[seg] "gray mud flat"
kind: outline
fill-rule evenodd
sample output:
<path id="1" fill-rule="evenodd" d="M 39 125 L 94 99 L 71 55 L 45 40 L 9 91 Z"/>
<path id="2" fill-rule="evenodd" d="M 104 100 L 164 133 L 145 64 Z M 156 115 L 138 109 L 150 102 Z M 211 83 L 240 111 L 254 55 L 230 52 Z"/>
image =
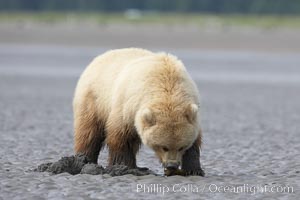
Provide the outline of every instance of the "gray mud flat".
<path id="1" fill-rule="evenodd" d="M 53 174 L 58 174 L 66 172 L 72 174 L 72 175 L 81 174 L 88 174 L 95 175 L 104 174 L 108 174 L 111 176 L 120 176 L 128 174 L 131 174 L 137 176 L 142 176 L 151 174 L 155 174 L 149 170 L 131 169 L 130 170 L 127 166 L 121 165 L 110 166 L 105 168 L 99 165 L 90 163 L 88 159 L 85 155 L 79 155 L 64 157 L 57 161 L 52 163 L 45 163 L 38 166 L 34 171 L 41 172 L 49 172 Z"/>

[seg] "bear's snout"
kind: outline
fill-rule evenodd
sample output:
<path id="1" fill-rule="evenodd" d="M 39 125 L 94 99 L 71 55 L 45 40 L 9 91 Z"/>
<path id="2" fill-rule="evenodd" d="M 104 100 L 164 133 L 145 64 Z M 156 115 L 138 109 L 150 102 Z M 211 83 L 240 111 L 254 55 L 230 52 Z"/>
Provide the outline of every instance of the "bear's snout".
<path id="1" fill-rule="evenodd" d="M 180 164 L 179 162 L 175 161 L 168 161 L 170 162 L 166 162 L 164 165 L 164 169 L 165 168 L 169 170 L 173 170 L 178 169 L 178 168 Z"/>

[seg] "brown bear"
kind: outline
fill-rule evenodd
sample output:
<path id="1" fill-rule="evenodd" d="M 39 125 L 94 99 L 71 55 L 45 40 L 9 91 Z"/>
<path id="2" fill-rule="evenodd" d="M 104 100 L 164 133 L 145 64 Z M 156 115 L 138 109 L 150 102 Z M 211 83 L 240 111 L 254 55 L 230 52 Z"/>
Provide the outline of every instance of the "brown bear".
<path id="1" fill-rule="evenodd" d="M 109 151 L 109 165 L 125 165 L 131 168 L 137 168 L 136 161 L 136 155 L 142 143 L 153 149 L 165 169 L 177 169 L 181 166 L 186 175 L 205 175 L 200 165 L 201 128 L 199 122 L 199 94 L 195 84 L 187 72 L 182 62 L 172 55 L 164 53 L 154 53 L 146 50 L 135 48 L 129 48 L 109 51 L 95 58 L 82 74 L 77 85 L 73 102 L 75 138 L 75 153 L 82 153 L 88 156 L 92 162 L 97 163 L 98 156 L 102 147 L 107 144 Z"/>

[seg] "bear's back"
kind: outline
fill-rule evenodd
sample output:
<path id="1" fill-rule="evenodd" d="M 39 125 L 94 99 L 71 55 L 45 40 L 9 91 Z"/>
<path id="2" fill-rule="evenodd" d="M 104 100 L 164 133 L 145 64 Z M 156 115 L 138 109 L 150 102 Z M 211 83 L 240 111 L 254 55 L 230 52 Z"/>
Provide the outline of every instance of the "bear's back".
<path id="1" fill-rule="evenodd" d="M 74 105 L 83 101 L 85 101 L 81 98 L 88 94 L 92 94 L 97 101 L 97 105 L 100 105 L 99 110 L 106 113 L 105 110 L 109 108 L 111 103 L 111 98 L 113 85 L 119 75 L 125 67 L 125 66 L 134 61 L 143 57 L 154 55 L 154 53 L 143 49 L 135 48 L 127 48 L 123 49 L 112 50 L 107 52 L 95 58 L 87 67 L 82 74 L 77 84 L 73 101 Z"/>
<path id="2" fill-rule="evenodd" d="M 193 97 L 196 91 L 184 66 L 176 57 L 165 53 L 154 53 L 146 50 L 135 48 L 111 50 L 95 58 L 82 74 L 77 86 L 74 99 L 74 103 L 82 101 L 80 98 L 87 95 L 88 92 L 95 98 L 98 112 L 108 114 L 114 104 L 118 107 L 124 107 L 124 103 L 130 107 L 133 108 L 139 105 L 143 99 L 150 100 L 156 98 L 160 98 L 165 99 L 166 96 L 175 95 L 178 100 L 185 101 L 184 95 L 185 96 Z M 120 106 L 120 98 L 124 102 Z"/>
<path id="3" fill-rule="evenodd" d="M 105 90 L 112 87 L 112 82 L 114 82 L 119 74 L 124 68 L 127 64 L 135 60 L 146 56 L 153 55 L 153 53 L 149 51 L 143 49 L 133 48 L 122 49 L 112 50 L 105 53 L 95 58 L 84 71 L 81 76 L 78 82 L 77 87 L 77 91 L 82 87 L 86 88 L 87 87 L 92 90 L 98 90 L 97 93 L 101 92 L 101 90 Z"/>

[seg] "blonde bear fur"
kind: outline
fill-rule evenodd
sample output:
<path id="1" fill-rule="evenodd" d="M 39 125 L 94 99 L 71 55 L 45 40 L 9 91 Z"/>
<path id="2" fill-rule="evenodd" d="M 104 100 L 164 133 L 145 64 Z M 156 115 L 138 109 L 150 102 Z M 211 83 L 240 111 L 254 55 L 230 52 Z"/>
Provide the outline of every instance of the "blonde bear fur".
<path id="1" fill-rule="evenodd" d="M 174 56 L 164 53 L 154 53 L 146 50 L 133 48 L 109 51 L 95 58 L 82 74 L 77 85 L 73 102 L 75 138 L 75 153 L 85 153 L 93 163 L 97 163 L 98 156 L 102 147 L 107 144 L 109 151 L 109 165 L 123 164 L 131 168 L 137 168 L 135 156 L 142 143 L 152 148 L 165 167 L 180 167 L 189 174 L 202 175 L 204 174 L 200 166 L 199 155 L 199 149 L 201 142 L 201 130 L 199 124 L 199 96 L 196 86 L 188 74 L 182 62 Z"/>

